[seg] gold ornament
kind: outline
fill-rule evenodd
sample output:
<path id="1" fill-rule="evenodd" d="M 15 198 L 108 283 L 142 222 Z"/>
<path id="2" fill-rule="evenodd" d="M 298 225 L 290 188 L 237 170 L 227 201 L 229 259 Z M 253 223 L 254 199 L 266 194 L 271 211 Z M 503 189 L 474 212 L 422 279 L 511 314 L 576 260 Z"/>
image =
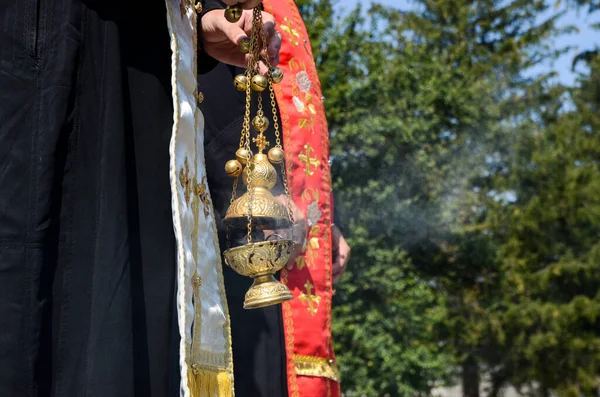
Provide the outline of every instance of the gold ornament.
<path id="1" fill-rule="evenodd" d="M 235 177 L 239 176 L 242 172 L 242 164 L 237 160 L 228 160 L 225 166 L 225 170 L 227 174 L 231 177 Z"/>
<path id="2" fill-rule="evenodd" d="M 294 240 L 281 237 L 285 229 L 291 229 L 294 222 L 285 174 L 285 165 L 280 166 L 287 204 L 275 198 L 271 192 L 278 179 L 277 171 L 272 164 L 282 164 L 284 160 L 273 86 L 273 82 L 284 77 L 281 70 L 270 66 L 268 59 L 264 60 L 270 71 L 266 77 L 258 73 L 260 58 L 260 48 L 266 48 L 267 44 L 262 24 L 262 14 L 259 8 L 255 8 L 253 12 L 252 31 L 248 43 L 244 40 L 240 42 L 240 51 L 248 54 L 248 65 L 245 75 L 236 76 L 234 82 L 237 89 L 246 93 L 246 104 L 239 146 L 235 154 L 236 160 L 227 161 L 225 168 L 228 174 L 235 177 L 230 204 L 223 221 L 228 230 L 234 228 L 245 230 L 247 234 L 245 244 L 231 248 L 231 242 L 227 237 L 227 249 L 224 254 L 226 264 L 240 274 L 254 278 L 254 283 L 245 296 L 244 307 L 250 309 L 279 303 L 293 298 L 287 286 L 274 279 L 273 275 L 287 264 L 291 257 L 294 245 Z M 273 128 L 276 140 L 275 145 L 266 155 L 264 152 L 270 144 L 264 134 L 271 123 L 263 113 L 263 95 L 257 95 L 257 108 L 255 116 L 251 117 L 252 92 L 261 92 L 267 89 L 269 90 L 273 115 Z M 238 177 L 241 173 L 246 192 L 240 197 L 236 197 Z M 256 240 L 257 235 L 266 237 Z M 252 137 L 253 129 L 258 133 Z"/>
<path id="3" fill-rule="evenodd" d="M 293 241 L 285 240 L 267 241 L 253 244 L 249 247 L 245 246 L 238 247 L 227 250 L 224 254 L 226 264 L 240 274 L 254 278 L 254 282 L 250 289 L 246 293 L 244 304 L 244 308 L 249 309 L 258 308 L 282 302 L 293 298 L 288 288 L 273 277 L 273 274 L 284 267 L 291 255 L 293 247 Z"/>
<path id="4" fill-rule="evenodd" d="M 225 11 L 225 19 L 231 23 L 235 23 L 238 22 L 241 18 L 243 11 L 243 7 L 239 4 L 237 4 L 233 6 L 228 6 Z"/>
<path id="5" fill-rule="evenodd" d="M 268 86 L 269 83 L 266 77 L 262 75 L 258 74 L 254 76 L 253 76 L 251 80 L 251 89 L 257 92 L 261 92 L 265 90 Z"/>
<path id="6" fill-rule="evenodd" d="M 285 154 L 284 156 L 284 151 L 279 147 L 274 147 L 268 151 L 268 158 L 271 162 L 272 163 L 276 164 L 280 164 L 284 162 Z"/>
<path id="7" fill-rule="evenodd" d="M 283 80 L 284 76 L 282 69 L 275 67 L 274 67 L 270 69 L 270 76 L 272 79 L 274 83 L 279 83 Z"/>
<path id="8" fill-rule="evenodd" d="M 235 88 L 239 91 L 246 91 L 246 90 L 248 86 L 248 80 L 246 76 L 242 74 L 235 76 L 234 80 L 234 84 Z"/>
<path id="9" fill-rule="evenodd" d="M 235 154 L 238 161 L 243 164 L 247 164 L 250 158 L 250 153 L 247 149 L 243 148 L 241 148 L 237 150 Z"/>
<path id="10" fill-rule="evenodd" d="M 241 39 L 238 45 L 240 52 L 246 54 L 250 52 L 251 45 L 251 41 L 250 38 L 246 37 L 245 37 Z"/>
<path id="11" fill-rule="evenodd" d="M 268 128 L 269 126 L 269 122 L 267 118 L 265 116 L 257 115 L 252 121 L 253 126 L 257 131 L 261 133 L 265 132 Z"/>

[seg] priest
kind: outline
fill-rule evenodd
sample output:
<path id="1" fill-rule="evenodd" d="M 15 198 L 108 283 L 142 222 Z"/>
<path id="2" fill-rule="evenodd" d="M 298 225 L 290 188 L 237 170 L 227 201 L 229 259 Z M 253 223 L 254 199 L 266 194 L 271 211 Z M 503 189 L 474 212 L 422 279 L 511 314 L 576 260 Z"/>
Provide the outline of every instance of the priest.
<path id="1" fill-rule="evenodd" d="M 220 2 L 183 0 L 139 2 L 108 0 L 0 0 L 0 368 L 0 396 L 44 397 L 233 396 L 233 374 L 229 322 L 212 200 L 208 190 L 203 140 L 203 117 L 196 104 L 202 99 L 196 85 L 196 74 L 213 66 L 211 58 L 239 66 L 246 64 L 245 56 L 237 51 L 238 42 L 251 32 L 251 12 L 239 9 L 256 7 L 258 0 L 224 0 L 227 5 L 242 4 L 232 12 L 241 19 L 234 24 L 227 21 Z M 272 16 L 263 14 L 269 56 L 276 60 L 280 39 Z"/>

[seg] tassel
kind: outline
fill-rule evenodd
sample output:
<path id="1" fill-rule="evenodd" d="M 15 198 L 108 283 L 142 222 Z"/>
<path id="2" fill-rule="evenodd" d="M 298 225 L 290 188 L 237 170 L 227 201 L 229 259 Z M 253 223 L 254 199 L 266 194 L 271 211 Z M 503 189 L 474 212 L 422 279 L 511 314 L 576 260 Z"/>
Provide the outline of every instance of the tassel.
<path id="1" fill-rule="evenodd" d="M 233 397 L 233 389 L 232 380 L 228 372 L 220 370 L 203 368 L 195 365 L 189 367 L 188 372 L 188 384 L 192 397 Z"/>

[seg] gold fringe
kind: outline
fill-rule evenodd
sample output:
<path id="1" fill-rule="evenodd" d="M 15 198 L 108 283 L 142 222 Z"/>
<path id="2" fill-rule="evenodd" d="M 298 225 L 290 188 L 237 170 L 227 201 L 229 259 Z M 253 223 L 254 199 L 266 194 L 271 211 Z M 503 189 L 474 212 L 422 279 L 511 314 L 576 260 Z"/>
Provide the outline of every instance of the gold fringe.
<path id="1" fill-rule="evenodd" d="M 192 397 L 233 397 L 232 379 L 227 371 L 214 369 L 200 368 L 193 366 L 188 366 L 188 384 Z"/>

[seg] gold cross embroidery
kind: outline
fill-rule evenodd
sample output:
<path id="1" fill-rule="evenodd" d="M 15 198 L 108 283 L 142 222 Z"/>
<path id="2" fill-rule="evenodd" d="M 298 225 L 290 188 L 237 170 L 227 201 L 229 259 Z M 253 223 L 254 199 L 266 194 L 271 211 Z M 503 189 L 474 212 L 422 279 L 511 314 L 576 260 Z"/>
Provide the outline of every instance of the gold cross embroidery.
<path id="1" fill-rule="evenodd" d="M 189 203 L 192 191 L 192 182 L 190 178 L 190 171 L 187 156 L 184 162 L 184 166 L 180 169 L 179 176 L 179 181 L 184 191 L 184 195 L 186 203 Z"/>
<path id="2" fill-rule="evenodd" d="M 195 189 L 195 193 L 196 195 L 204 205 L 204 208 L 203 208 L 205 216 L 209 215 L 210 198 L 205 186 L 206 178 L 207 177 L 204 177 L 202 183 L 198 184 L 196 184 Z"/>
<path id="3" fill-rule="evenodd" d="M 293 24 L 291 20 L 290 19 L 286 17 L 281 25 L 281 30 L 286 33 L 290 36 L 290 40 L 294 46 L 297 46 L 299 42 L 300 36 L 300 34 L 293 28 Z"/>
<path id="4" fill-rule="evenodd" d="M 311 157 L 312 152 L 314 152 L 313 148 L 309 144 L 305 144 L 304 147 L 305 153 L 298 156 L 301 161 L 305 164 L 305 173 L 307 176 L 311 176 L 315 173 L 311 168 L 311 166 L 318 167 L 320 166 L 320 162 L 318 159 Z"/>
<path id="5" fill-rule="evenodd" d="M 305 290 L 306 288 L 306 293 L 301 293 L 299 297 L 303 304 L 308 305 L 307 309 L 313 317 L 318 311 L 318 307 L 320 303 L 321 298 L 318 296 L 312 293 L 314 286 L 308 280 L 304 285 Z"/>
<path id="6" fill-rule="evenodd" d="M 320 193 L 318 189 L 308 187 L 301 195 L 303 201 L 306 202 L 312 202 L 316 201 L 318 202 L 320 198 Z"/>

